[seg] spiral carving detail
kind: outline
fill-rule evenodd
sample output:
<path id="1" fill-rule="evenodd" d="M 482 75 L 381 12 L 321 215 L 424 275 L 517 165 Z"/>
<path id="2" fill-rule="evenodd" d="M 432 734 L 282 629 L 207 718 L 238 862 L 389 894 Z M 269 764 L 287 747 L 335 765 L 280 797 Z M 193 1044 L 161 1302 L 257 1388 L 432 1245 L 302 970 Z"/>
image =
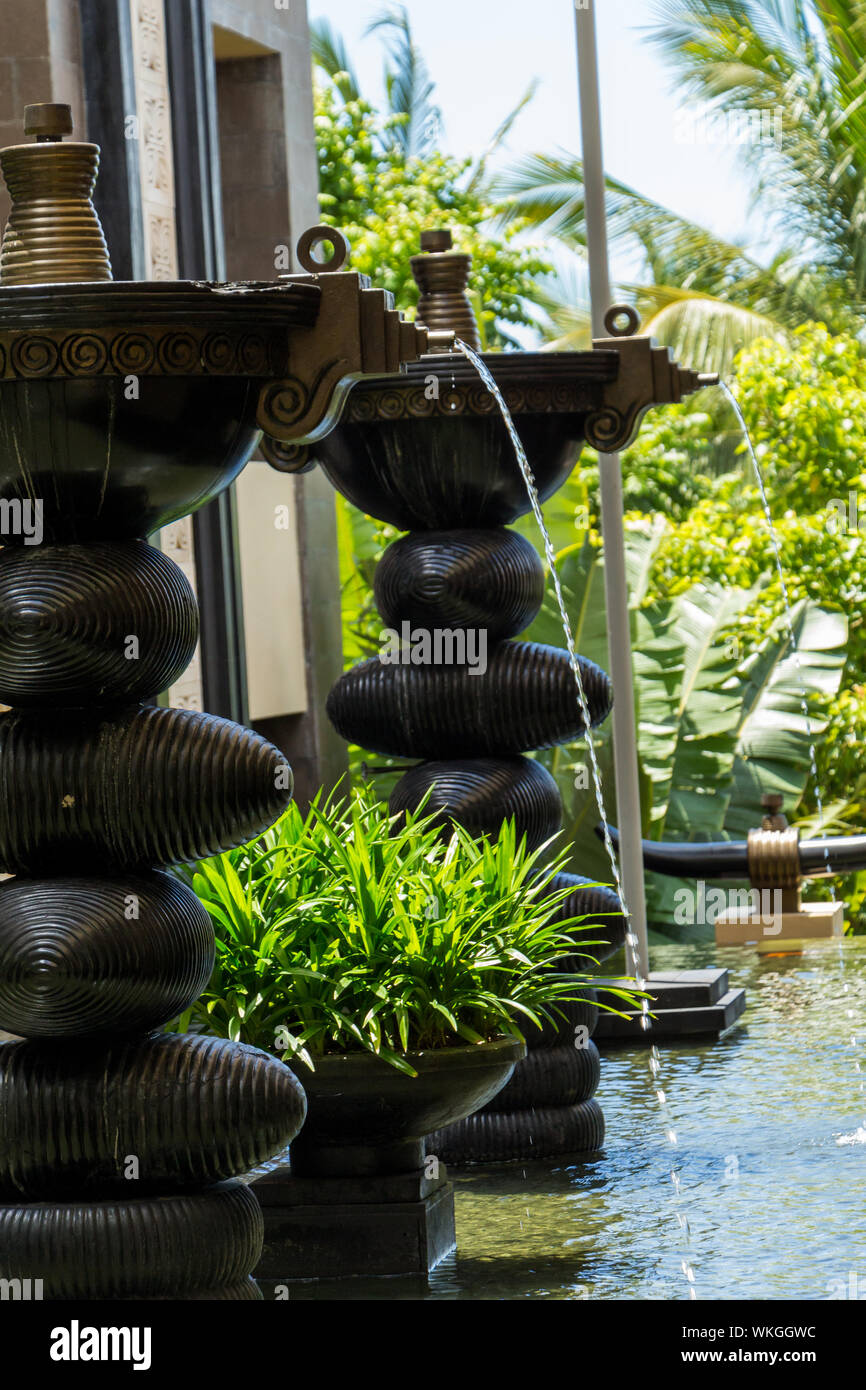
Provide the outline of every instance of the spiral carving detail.
<path id="1" fill-rule="evenodd" d="M 384 665 L 377 657 L 362 663 L 343 675 L 330 692 L 326 710 L 335 728 L 344 738 L 379 753 L 422 758 L 486 756 L 511 754 L 572 741 L 585 733 L 568 652 L 536 644 L 503 642 L 491 651 L 485 670 L 467 665 Z M 580 657 L 582 678 L 593 727 L 606 717 L 613 703 L 609 677 L 589 660 Z"/>
<path id="2" fill-rule="evenodd" d="M 251 731 L 222 719 L 184 710 L 141 707 L 114 716 L 68 711 L 61 726 L 51 715 L 0 714 L 0 865 L 4 872 L 36 876 L 91 871 L 108 873 L 207 858 L 250 840 L 267 828 L 288 806 L 292 792 L 291 771 L 279 750 Z"/>
<path id="3" fill-rule="evenodd" d="M 124 1041 L 67 1044 L 63 1048 L 31 1041 L 0 1046 L 0 1115 L 3 1139 L 0 1149 L 0 1195 L 8 1198 L 70 1197 L 87 1192 L 95 1197 L 130 1191 L 168 1191 L 204 1185 L 243 1174 L 288 1145 L 303 1124 L 307 1100 L 293 1073 L 280 1061 L 253 1048 L 212 1037 L 177 1034 L 156 1034 Z"/>
<path id="4" fill-rule="evenodd" d="M 0 1028 L 26 1038 L 60 1038 L 150 1030 L 170 1021 L 193 1003 L 210 979 L 215 953 L 213 926 L 199 899 L 171 874 L 155 873 L 116 879 L 53 878 L 41 880 L 12 879 L 0 885 Z"/>
<path id="5" fill-rule="evenodd" d="M 65 706 L 146 699 L 169 687 L 188 666 L 199 635 L 198 607 L 190 584 L 175 562 L 141 540 L 36 548 L 6 548 L 0 551 L 0 702 L 16 707 Z"/>

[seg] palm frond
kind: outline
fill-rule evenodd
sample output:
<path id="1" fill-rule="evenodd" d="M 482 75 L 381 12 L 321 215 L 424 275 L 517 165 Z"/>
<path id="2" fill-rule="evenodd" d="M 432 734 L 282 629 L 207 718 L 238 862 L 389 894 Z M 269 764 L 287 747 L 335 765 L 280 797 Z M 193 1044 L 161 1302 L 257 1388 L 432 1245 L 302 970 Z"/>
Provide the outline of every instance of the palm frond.
<path id="1" fill-rule="evenodd" d="M 467 191 L 476 192 L 484 183 L 489 162 L 502 146 L 520 115 L 534 98 L 539 86 L 539 79 L 534 78 L 520 99 L 498 126 L 484 151 L 473 167 L 467 187 Z"/>
<path id="2" fill-rule="evenodd" d="M 591 348 L 592 336 L 591 311 L 587 265 L 584 257 L 565 250 L 551 252 L 553 273 L 537 280 L 533 301 L 540 318 L 539 327 L 545 342 L 545 350 L 560 351 L 585 350 Z"/>
<path id="3" fill-rule="evenodd" d="M 761 265 L 743 246 L 720 237 L 616 179 L 607 178 L 608 226 L 612 244 L 626 256 L 639 255 L 646 267 L 646 284 L 639 290 L 645 301 L 661 297 L 664 306 L 681 291 L 690 299 L 703 298 L 732 306 L 725 316 L 725 336 L 738 320 L 744 331 L 743 343 L 753 340 L 756 330 L 775 332 L 813 321 L 824 321 L 835 331 L 857 328 L 857 309 L 830 270 L 806 262 L 793 250 L 781 250 L 768 266 Z M 493 193 L 503 201 L 502 222 L 521 219 L 572 248 L 585 248 L 585 223 L 582 161 L 567 154 L 529 156 L 494 180 Z M 748 328 L 745 310 L 766 321 Z M 633 297 L 639 292 L 626 286 L 625 298 Z"/>
<path id="4" fill-rule="evenodd" d="M 813 264 L 821 264 L 845 284 L 849 295 L 862 301 L 866 293 L 866 72 L 864 61 L 866 6 L 863 0 L 712 0 L 660 0 L 652 39 L 665 54 L 686 96 L 711 104 L 720 113 L 773 110 L 779 113 L 781 137 L 778 141 L 747 143 L 742 152 L 756 170 L 755 199 L 784 226 L 796 214 L 800 244 Z"/>
<path id="5" fill-rule="evenodd" d="M 389 60 L 385 76 L 386 91 L 391 115 L 407 117 L 403 123 L 395 125 L 392 136 L 407 155 L 423 157 L 433 149 L 441 131 L 441 111 L 432 99 L 436 88 L 422 54 L 414 41 L 406 5 L 393 5 L 371 21 L 364 33 L 380 32 L 383 36 Z"/>
<path id="6" fill-rule="evenodd" d="M 356 101 L 360 96 L 360 89 L 356 75 L 344 41 L 340 35 L 334 30 L 327 19 L 311 20 L 310 28 L 311 50 L 314 65 L 327 75 L 345 102 Z"/>
<path id="7" fill-rule="evenodd" d="M 787 341 L 790 335 L 774 318 L 709 295 L 683 291 L 666 286 L 636 287 L 634 297 L 643 312 L 642 330 L 670 347 L 676 359 L 702 371 L 728 374 L 738 353 L 757 340 L 768 337 Z"/>

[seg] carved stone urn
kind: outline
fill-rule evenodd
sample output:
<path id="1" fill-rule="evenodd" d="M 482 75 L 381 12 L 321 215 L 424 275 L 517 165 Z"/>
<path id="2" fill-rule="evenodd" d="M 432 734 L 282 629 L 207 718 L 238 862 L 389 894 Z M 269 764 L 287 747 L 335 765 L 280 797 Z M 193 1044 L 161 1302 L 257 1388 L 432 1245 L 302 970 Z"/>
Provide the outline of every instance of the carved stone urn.
<path id="1" fill-rule="evenodd" d="M 330 692 L 327 714 L 343 738 L 375 753 L 419 760 L 398 782 L 389 801 L 394 812 L 416 808 L 429 793 L 428 809 L 479 834 L 494 834 L 508 817 L 533 848 L 544 844 L 561 828 L 561 799 L 553 777 L 529 752 L 580 739 L 586 734 L 568 651 L 519 640 L 541 607 L 546 580 L 534 547 L 507 527 L 531 508 L 527 488 L 496 401 L 467 357 L 456 351 L 426 356 L 398 380 L 368 380 L 352 388 L 340 425 L 299 462 L 318 461 L 337 490 L 362 510 L 408 533 L 388 548 L 375 574 L 375 597 L 384 625 L 407 636 L 426 635 L 430 657 L 396 661 L 373 658 L 347 671 Z M 567 479 L 585 442 L 608 453 L 629 444 L 649 406 L 680 400 L 710 380 L 677 365 L 668 350 L 634 334 L 638 316 L 622 306 L 607 314 L 608 335 L 587 352 L 483 354 L 513 417 L 543 501 Z M 577 999 L 559 1029 L 527 1030 L 528 1058 L 487 1108 L 431 1136 L 430 1152 L 454 1162 L 539 1158 L 598 1149 L 605 1133 L 602 1114 L 594 1099 L 600 1060 L 590 1037 L 598 1012 L 592 995 Z M 469 347 L 478 346 L 478 331 L 466 291 L 471 259 L 453 250 L 449 231 L 426 232 L 412 266 L 420 293 L 418 315 L 437 330 L 452 329 Z M 576 875 L 561 875 L 557 886 L 573 889 L 561 915 L 588 917 L 588 951 L 603 960 L 621 945 L 626 928 L 617 895 Z M 612 708 L 613 692 L 607 675 L 587 659 L 578 658 L 592 726 L 602 723 Z M 268 454 L 275 467 L 294 464 L 274 445 Z"/>
<path id="2" fill-rule="evenodd" d="M 68 107 L 28 107 L 24 127 L 38 140 L 0 152 L 14 204 L 0 256 L 0 700 L 12 709 L 0 715 L 0 872 L 12 876 L 0 885 L 0 1028 L 21 1040 L 0 1044 L 0 1278 L 42 1280 L 45 1298 L 253 1298 L 264 1229 L 258 1201 L 239 1177 L 285 1146 L 303 1124 L 307 1104 L 299 1081 L 281 1061 L 239 1043 L 158 1031 L 198 997 L 214 965 L 214 935 L 207 912 L 170 866 L 227 850 L 262 833 L 290 803 L 293 775 L 279 750 L 249 730 L 213 716 L 151 703 L 189 664 L 199 633 L 196 600 L 180 569 L 146 542 L 149 532 L 200 507 L 233 481 L 266 429 L 288 447 L 331 428 L 349 385 L 364 372 L 395 372 L 429 345 L 426 330 L 403 322 L 386 295 L 357 274 L 319 274 L 309 255 L 314 241 L 340 234 L 312 229 L 298 252 L 308 271 L 273 284 L 113 283 L 105 241 L 90 199 L 99 157 L 96 146 L 61 140 L 71 129 Z"/>

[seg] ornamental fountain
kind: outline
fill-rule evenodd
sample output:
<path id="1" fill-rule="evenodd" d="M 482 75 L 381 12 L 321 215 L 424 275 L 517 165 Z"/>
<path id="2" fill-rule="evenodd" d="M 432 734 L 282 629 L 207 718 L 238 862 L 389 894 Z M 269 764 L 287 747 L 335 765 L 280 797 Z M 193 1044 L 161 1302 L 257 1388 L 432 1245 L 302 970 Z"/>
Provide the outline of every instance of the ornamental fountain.
<path id="1" fill-rule="evenodd" d="M 494 833 L 509 816 L 534 848 L 561 829 L 561 799 L 553 777 L 527 752 L 577 740 L 586 734 L 568 651 L 516 640 L 541 609 L 545 574 L 534 547 L 507 527 L 531 508 L 510 436 L 492 395 L 466 357 L 456 351 L 413 362 L 399 380 L 367 380 L 352 389 L 339 426 L 311 450 L 287 452 L 278 442 L 265 443 L 265 454 L 277 469 L 305 469 L 318 461 L 335 488 L 363 511 L 408 533 L 388 547 L 375 574 L 375 598 L 384 624 L 396 631 L 445 634 L 452 640 L 448 665 L 371 659 L 347 671 L 330 692 L 326 709 L 342 737 L 374 753 L 421 760 L 399 780 L 389 801 L 395 813 L 416 808 L 429 793 L 428 809 L 479 834 Z M 548 499 L 567 479 L 585 441 L 605 454 L 627 446 L 650 406 L 678 401 L 716 379 L 678 367 L 668 350 L 634 334 L 638 319 L 633 308 L 614 307 L 606 317 L 607 336 L 586 352 L 485 354 L 483 360 L 502 392 L 520 435 L 542 499 Z M 599 1056 L 591 1037 L 599 1012 L 591 996 L 574 1002 L 560 1026 L 528 1031 L 529 1055 L 503 1090 L 483 1109 L 431 1137 L 428 1150 L 449 1162 L 521 1160 L 597 1150 L 604 1139 L 603 1115 L 593 1097 L 599 1081 Z M 478 327 L 466 292 L 472 258 L 453 250 L 450 231 L 426 231 L 411 267 L 419 290 L 418 319 L 438 330 L 449 329 L 470 348 L 479 348 Z M 573 888 L 561 915 L 587 915 L 596 957 L 606 960 L 622 943 L 626 928 L 617 894 L 578 875 L 561 874 L 553 886 Z M 577 658 L 592 727 L 606 719 L 614 698 L 607 675 L 587 659 Z M 465 658 L 470 647 L 488 653 L 484 667 Z M 580 956 L 566 966 L 579 971 Z"/>
<path id="2" fill-rule="evenodd" d="M 306 466 L 311 444 L 345 495 L 410 532 L 381 570 L 379 601 L 393 616 L 489 632 L 492 652 L 485 674 L 437 684 L 437 671 L 348 672 L 329 702 L 340 727 L 425 760 L 396 789 L 394 807 L 414 806 L 429 786 L 439 810 L 482 832 L 510 813 L 536 843 L 559 826 L 556 787 L 525 750 L 582 734 L 565 654 L 513 640 L 540 605 L 542 573 L 531 549 L 505 528 L 527 507 L 501 422 L 463 357 L 449 351 L 455 328 L 472 336 L 460 278 L 468 271 L 440 241 L 420 257 L 432 329 L 403 321 L 388 295 L 345 267 L 340 233 L 313 227 L 297 248 L 303 272 L 269 283 L 117 283 L 91 198 L 99 149 L 72 141 L 68 107 L 28 107 L 24 127 L 37 141 L 0 152 L 14 205 L 0 255 L 0 701 L 12 707 L 0 717 L 0 872 L 13 876 L 0 885 L 0 1027 L 22 1039 L 0 1046 L 0 1278 L 43 1280 L 47 1298 L 252 1298 L 264 1224 L 254 1193 L 239 1178 L 285 1148 L 302 1127 L 307 1101 L 285 1064 L 243 1044 L 158 1031 L 196 999 L 214 964 L 213 928 L 196 897 L 165 869 L 243 844 L 272 824 L 292 798 L 292 774 L 278 748 L 227 720 L 153 703 L 188 664 L 199 630 L 195 599 L 181 572 L 145 538 L 229 487 L 265 432 L 272 461 L 288 470 Z M 583 439 L 605 449 L 627 441 L 645 408 L 702 384 L 646 340 L 620 335 L 615 315 L 610 336 L 582 355 L 521 354 L 488 359 L 515 410 L 545 497 L 564 481 Z M 495 1133 L 495 1156 L 523 1141 L 513 1119 L 538 1102 L 566 1127 L 568 1144 L 601 1142 L 593 1049 L 572 1066 L 572 1027 L 591 1028 L 592 1005 L 576 1004 L 565 1046 L 557 1029 L 540 1040 L 543 1051 L 500 1111 L 483 1111 L 478 1124 Z M 593 724 L 607 715 L 612 694 L 603 671 L 583 663 Z M 611 894 L 590 898 L 574 876 L 575 910 L 615 911 Z M 402 1204 L 370 1174 L 358 1205 Z M 313 256 L 323 241 L 337 251 L 326 269 Z M 325 439 L 345 406 L 349 417 L 331 446 Z M 429 401 L 424 386 L 432 375 L 447 389 Z"/>
<path id="3" fill-rule="evenodd" d="M 24 129 L 37 140 L 0 151 L 13 208 L 0 253 L 0 633 L 0 701 L 13 707 L 0 716 L 0 872 L 13 876 L 0 886 L 0 1028 L 22 1039 L 0 1045 L 0 1278 L 42 1280 L 46 1298 L 253 1298 L 264 1227 L 259 1204 L 240 1176 L 287 1145 L 305 1120 L 305 1093 L 284 1063 L 243 1044 L 156 1031 L 195 1001 L 214 966 L 214 930 L 198 899 L 165 868 L 242 845 L 272 824 L 292 799 L 292 773 L 279 750 L 252 732 L 223 719 L 152 703 L 187 666 L 199 634 L 196 600 L 180 569 L 145 541 L 158 528 L 204 505 L 235 480 L 265 430 L 289 449 L 332 428 L 351 383 L 365 374 L 395 373 L 430 347 L 427 329 L 402 321 L 389 296 L 358 274 L 321 275 L 312 251 L 332 233 L 313 228 L 298 246 L 303 272 L 274 283 L 116 283 L 91 197 L 100 153 L 95 145 L 62 140 L 72 129 L 68 106 L 28 106 Z"/>

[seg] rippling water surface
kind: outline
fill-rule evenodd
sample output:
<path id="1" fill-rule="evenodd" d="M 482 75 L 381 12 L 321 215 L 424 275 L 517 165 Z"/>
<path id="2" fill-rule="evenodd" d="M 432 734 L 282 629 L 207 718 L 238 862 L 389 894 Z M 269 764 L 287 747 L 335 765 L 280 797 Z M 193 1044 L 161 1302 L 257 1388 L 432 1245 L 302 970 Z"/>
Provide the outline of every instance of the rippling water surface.
<path id="1" fill-rule="evenodd" d="M 751 951 L 719 950 L 712 961 L 731 970 L 731 983 L 747 986 L 748 1009 L 737 1026 L 714 1044 L 659 1045 L 667 1109 L 676 1133 L 682 1191 L 677 1198 L 670 1177 L 671 1149 L 664 1137 L 644 1048 L 629 1047 L 605 1053 L 598 1099 L 606 1113 L 607 1137 L 603 1153 L 588 1163 L 509 1165 L 452 1171 L 456 1181 L 458 1250 L 431 1275 L 429 1283 L 409 1280 L 347 1281 L 293 1286 L 292 1298 L 429 1299 L 685 1299 L 690 1295 L 681 1268 L 685 1255 L 695 1271 L 699 1299 L 826 1299 L 858 1279 L 861 1296 L 866 1290 L 866 940 L 816 945 L 799 957 L 760 957 Z M 706 968 L 707 947 L 668 947 L 653 950 L 653 969 Z M 676 1212 L 689 1221 L 689 1244 L 685 1245 Z"/>

